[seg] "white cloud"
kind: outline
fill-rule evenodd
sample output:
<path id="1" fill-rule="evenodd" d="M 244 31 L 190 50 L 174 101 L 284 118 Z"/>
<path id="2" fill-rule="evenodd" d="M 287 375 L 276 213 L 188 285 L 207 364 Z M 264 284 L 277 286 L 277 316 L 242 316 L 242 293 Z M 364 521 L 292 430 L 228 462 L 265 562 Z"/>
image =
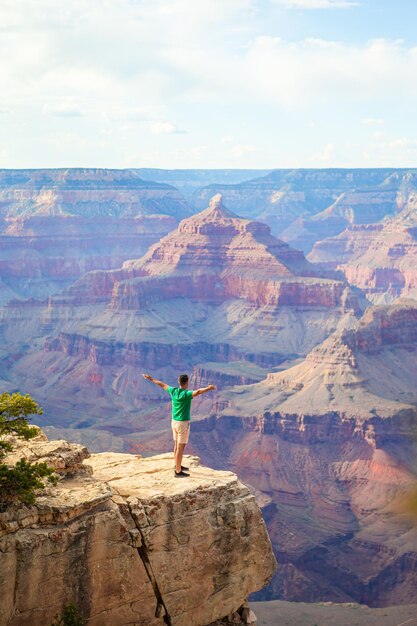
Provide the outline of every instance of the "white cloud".
<path id="1" fill-rule="evenodd" d="M 8 62 L 0 64 L 1 109 L 12 114 L 2 117 L 2 140 L 17 163 L 31 153 L 42 163 L 54 163 L 58 155 L 64 163 L 70 154 L 84 164 L 86 152 L 102 164 L 104 139 L 112 138 L 108 158 L 120 163 L 132 158 L 137 163 L 159 158 L 167 162 L 164 151 L 169 142 L 169 163 L 193 164 L 229 162 L 238 166 L 264 157 L 271 165 L 277 154 L 282 154 L 283 164 L 299 151 L 301 160 L 315 153 L 314 145 L 335 146 L 332 158 L 329 148 L 320 149 L 315 156 L 326 164 L 344 151 L 344 142 L 331 133 L 342 134 L 350 119 L 350 132 L 364 135 L 358 154 L 369 139 L 367 126 L 376 131 L 382 124 L 391 129 L 393 120 L 405 118 L 395 114 L 400 102 L 403 111 L 417 106 L 417 48 L 393 39 L 338 41 L 323 36 L 324 30 L 313 24 L 310 37 L 294 38 L 294 31 L 284 31 L 277 19 L 277 13 L 286 20 L 277 4 L 298 9 L 343 8 L 357 3 L 346 0 L 162 0 L 72 0 L 57 4 L 56 0 L 0 0 L 0 55 Z M 52 144 L 56 147 L 49 160 L 43 156 Z M 287 39 L 271 36 L 274 32 L 286 32 Z M 329 131 L 328 119 L 341 118 Z M 87 147 L 77 137 L 88 138 Z M 52 134 L 63 140 L 58 144 Z"/>
<path id="2" fill-rule="evenodd" d="M 48 103 L 44 105 L 43 109 L 44 113 L 56 117 L 82 117 L 84 114 L 83 110 L 77 104 L 69 102 L 61 102 L 59 103 Z"/>
<path id="3" fill-rule="evenodd" d="M 373 40 L 363 45 L 351 45 L 335 41 L 312 39 L 296 42 L 287 42 L 279 38 L 267 36 L 256 37 L 248 48 L 245 62 L 246 76 L 250 75 L 252 80 L 248 81 L 254 94 L 259 93 L 285 106 L 310 108 L 315 104 L 334 102 L 360 102 L 386 100 L 396 102 L 398 92 L 404 97 L 417 99 L 417 85 L 413 78 L 417 71 L 417 48 L 406 48 L 400 41 Z"/>
<path id="4" fill-rule="evenodd" d="M 357 6 L 359 3 L 352 0 L 272 0 L 277 4 L 282 5 L 288 8 L 307 9 L 317 9 L 340 8 L 347 8 Z"/>
<path id="5" fill-rule="evenodd" d="M 160 121 L 158 122 L 154 122 L 150 124 L 150 131 L 154 134 L 184 134 L 186 131 L 173 124 L 169 122 Z"/>
<path id="6" fill-rule="evenodd" d="M 413 137 L 390 137 L 382 133 L 375 133 L 372 138 L 372 142 L 368 144 L 363 152 L 363 156 L 364 160 L 382 167 L 415 167 L 417 156 L 417 139 Z"/>
<path id="7" fill-rule="evenodd" d="M 229 150 L 229 154 L 234 158 L 240 159 L 242 157 L 258 151 L 257 147 L 251 144 L 239 144 L 234 146 Z"/>
<path id="8" fill-rule="evenodd" d="M 314 166 L 319 167 L 327 166 L 331 165 L 334 159 L 335 154 L 336 150 L 335 149 L 335 145 L 331 143 L 328 143 L 317 153 L 310 159 L 311 162 Z"/>
<path id="9" fill-rule="evenodd" d="M 382 125 L 384 124 L 384 120 L 380 118 L 363 118 L 361 121 L 362 124 L 367 125 Z"/>

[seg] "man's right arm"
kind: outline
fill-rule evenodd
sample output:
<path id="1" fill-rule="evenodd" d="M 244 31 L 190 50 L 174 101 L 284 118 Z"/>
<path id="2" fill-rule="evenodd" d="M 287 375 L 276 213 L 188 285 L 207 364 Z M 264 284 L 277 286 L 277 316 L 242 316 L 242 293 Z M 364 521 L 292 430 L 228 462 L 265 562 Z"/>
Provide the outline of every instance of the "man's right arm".
<path id="1" fill-rule="evenodd" d="M 198 396 L 208 392 L 216 389 L 216 386 L 214 385 L 210 385 L 204 388 L 201 388 L 192 392 L 192 397 L 194 398 Z"/>
<path id="2" fill-rule="evenodd" d="M 161 387 L 165 392 L 169 386 L 165 383 L 161 381 L 155 379 L 151 376 L 148 374 L 143 374 L 143 378 L 150 381 L 151 382 L 160 387 Z"/>

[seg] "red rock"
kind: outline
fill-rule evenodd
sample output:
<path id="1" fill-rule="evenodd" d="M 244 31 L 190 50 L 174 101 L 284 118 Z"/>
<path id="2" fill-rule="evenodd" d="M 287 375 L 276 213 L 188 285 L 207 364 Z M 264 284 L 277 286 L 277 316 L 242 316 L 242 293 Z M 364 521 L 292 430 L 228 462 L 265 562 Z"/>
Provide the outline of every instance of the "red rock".
<path id="1" fill-rule="evenodd" d="M 417 221 L 416 196 L 411 195 L 405 209 L 395 218 L 388 221 L 384 224 L 349 228 L 336 237 L 322 240 L 315 245 L 309 256 L 310 260 L 331 268 L 341 270 L 350 283 L 360 288 L 375 302 L 381 302 L 401 296 L 417 297 Z"/>
<path id="2" fill-rule="evenodd" d="M 213 184 L 196 191 L 193 197 L 193 204 L 200 209 L 206 206 L 208 199 L 216 192 L 221 192 L 227 205 L 241 214 L 265 222 L 271 227 L 274 234 L 278 235 L 285 241 L 307 253 L 316 241 L 339 233 L 351 224 L 368 224 L 382 220 L 385 216 L 394 215 L 407 205 L 409 197 L 417 187 L 415 172 L 405 169 L 384 169 L 364 169 L 274 170 L 265 176 L 235 184 Z"/>
<path id="3" fill-rule="evenodd" d="M 139 257 L 157 240 L 175 227 L 179 219 L 191 213 L 183 197 L 171 186 L 140 179 L 136 172 L 129 170 L 63 169 L 59 170 L 0 170 L 0 272 L 7 289 L 0 293 L 1 304 L 13 297 L 21 299 L 32 297 L 43 299 L 50 295 L 61 291 L 86 272 L 98 269 L 118 268 L 126 259 Z"/>
<path id="4" fill-rule="evenodd" d="M 331 333 L 346 314 L 360 311 L 364 303 L 343 282 L 316 275 L 317 270 L 298 252 L 271 236 L 267 226 L 237 217 L 221 205 L 220 198 L 215 198 L 207 210 L 182 222 L 176 231 L 165 237 L 140 259 L 127 262 L 120 269 L 89 272 L 63 293 L 50 298 L 47 305 L 29 308 L 23 316 L 23 307 L 9 306 L 3 323 L 7 346 L 22 345 L 22 337 L 29 338 L 33 347 L 10 369 L 0 369 L 5 379 L 10 377 L 30 392 L 34 390 L 45 409 L 44 426 L 59 406 L 60 423 L 76 427 L 87 420 L 92 438 L 96 432 L 118 433 L 114 446 L 129 445 L 128 436 L 139 428 L 157 430 L 164 416 L 159 409 L 162 395 L 139 377 L 142 370 L 150 369 L 160 378 L 175 382 L 179 371 L 203 371 L 206 363 L 215 364 L 238 363 L 236 370 L 222 376 L 223 383 L 250 382 L 254 365 L 259 368 L 254 381 L 289 358 L 304 355 Z M 101 375 L 102 384 L 90 383 L 92 373 Z M 116 426 L 123 419 L 123 433 Z"/>
<path id="5" fill-rule="evenodd" d="M 417 304 L 409 302 L 395 306 L 369 308 L 361 320 L 341 329 L 312 351 L 303 362 L 289 369 L 269 375 L 263 382 L 222 392 L 216 404 L 217 416 L 195 422 L 193 444 L 199 454 L 211 459 L 211 463 L 227 464 L 260 494 L 268 527 L 279 563 L 278 573 L 263 598 L 278 597 L 294 601 L 309 600 L 353 601 L 375 606 L 414 601 L 417 578 L 417 530 L 411 521 L 400 514 L 400 504 L 415 485 L 415 450 L 413 435 L 417 413 Z M 218 441 L 228 442 L 219 449 Z"/>

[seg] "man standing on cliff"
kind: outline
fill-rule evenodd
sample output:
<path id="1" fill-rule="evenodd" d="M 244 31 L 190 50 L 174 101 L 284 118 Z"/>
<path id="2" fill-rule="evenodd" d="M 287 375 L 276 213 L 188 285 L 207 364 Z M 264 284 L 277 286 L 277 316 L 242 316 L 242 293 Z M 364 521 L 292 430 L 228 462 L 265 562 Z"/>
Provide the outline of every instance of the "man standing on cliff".
<path id="1" fill-rule="evenodd" d="M 212 385 L 192 391 L 188 389 L 189 379 L 187 374 L 183 374 L 179 376 L 178 381 L 179 387 L 172 387 L 161 381 L 158 381 L 148 374 L 143 374 L 143 377 L 160 387 L 171 395 L 172 405 L 172 426 L 174 442 L 175 477 L 185 477 L 190 475 L 186 472 L 189 468 L 182 466 L 182 460 L 185 447 L 189 440 L 190 424 L 190 412 L 192 399 L 217 388 Z"/>

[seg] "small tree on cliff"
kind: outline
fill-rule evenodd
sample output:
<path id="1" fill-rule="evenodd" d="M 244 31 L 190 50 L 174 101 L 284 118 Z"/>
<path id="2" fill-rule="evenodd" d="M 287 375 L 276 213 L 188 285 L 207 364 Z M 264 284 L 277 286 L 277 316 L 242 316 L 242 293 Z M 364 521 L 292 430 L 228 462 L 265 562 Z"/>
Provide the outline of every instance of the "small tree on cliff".
<path id="1" fill-rule="evenodd" d="M 64 607 L 63 611 L 61 616 L 55 616 L 55 619 L 51 626 L 85 626 L 86 621 L 80 614 L 78 610 L 75 605 L 69 604 Z"/>
<path id="2" fill-rule="evenodd" d="M 23 459 L 19 460 L 15 466 L 10 466 L 3 462 L 7 452 L 13 451 L 10 434 L 28 440 L 39 434 L 37 428 L 29 425 L 28 420 L 29 416 L 34 414 L 41 415 L 43 411 L 30 396 L 17 393 L 10 394 L 6 392 L 0 395 L 0 506 L 17 500 L 27 504 L 33 504 L 35 500 L 35 492 L 44 486 L 43 479 L 47 479 L 51 482 L 56 483 L 56 478 L 52 469 L 44 463 L 30 463 Z"/>

